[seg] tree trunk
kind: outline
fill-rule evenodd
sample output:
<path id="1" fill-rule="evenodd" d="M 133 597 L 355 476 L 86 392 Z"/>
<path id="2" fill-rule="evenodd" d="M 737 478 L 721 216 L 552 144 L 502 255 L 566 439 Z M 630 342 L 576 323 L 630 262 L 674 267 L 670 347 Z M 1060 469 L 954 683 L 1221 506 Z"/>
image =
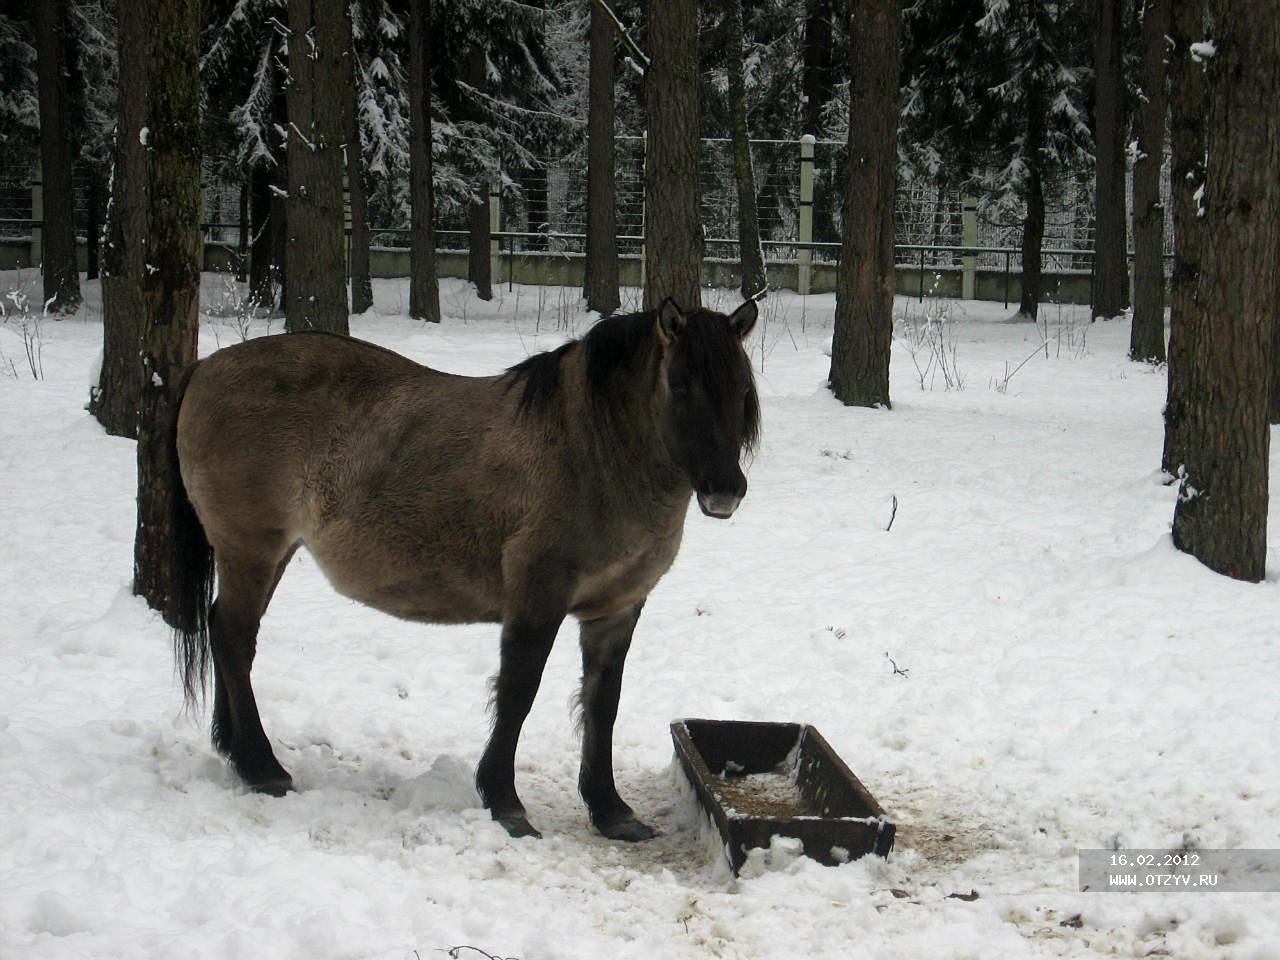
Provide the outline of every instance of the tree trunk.
<path id="1" fill-rule="evenodd" d="M 1280 6 L 1239 0 L 1218 0 L 1215 19 L 1216 51 L 1204 66 L 1209 102 L 1203 220 L 1204 235 L 1214 239 L 1201 249 L 1197 308 L 1188 315 L 1184 332 L 1191 364 L 1179 373 L 1185 378 L 1186 453 L 1173 524 L 1174 544 L 1217 572 L 1254 583 L 1264 579 L 1268 504 L 1269 406 L 1274 315 L 1280 293 L 1280 113 L 1274 106 L 1280 87 Z"/>
<path id="2" fill-rule="evenodd" d="M 255 305 L 271 310 L 276 306 L 278 291 L 274 288 L 278 280 L 275 257 L 275 234 L 276 222 L 272 214 L 274 209 L 271 172 L 255 165 L 250 171 L 249 177 L 250 257 L 250 272 L 249 277 L 250 295 Z"/>
<path id="3" fill-rule="evenodd" d="M 725 0 L 725 13 L 729 103 L 732 147 L 739 212 L 739 247 L 741 271 L 741 292 L 748 299 L 768 288 L 760 235 L 754 170 L 750 150 L 743 61 L 744 49 L 742 0 Z"/>
<path id="4" fill-rule="evenodd" d="M 828 126 L 823 117 L 823 107 L 831 99 L 836 78 L 833 37 L 833 15 L 837 5 L 831 0 L 805 0 L 804 28 L 802 44 L 800 134 L 810 134 L 821 139 Z M 829 242 L 841 238 L 834 216 L 836 207 L 834 202 L 816 202 L 812 208 L 814 241 Z M 837 173 L 832 164 L 817 163 L 815 167 L 815 193 L 818 198 L 838 196 Z"/>
<path id="5" fill-rule="evenodd" d="M 698 164 L 700 143 L 697 3 L 693 0 L 665 0 L 647 4 L 650 66 L 645 75 L 645 95 L 648 136 L 645 163 L 645 246 L 646 268 L 644 299 L 646 309 L 655 309 L 668 297 L 674 298 L 684 310 L 702 305 L 700 291 L 703 242 Z"/>
<path id="6" fill-rule="evenodd" d="M 843 233 L 837 288 L 830 382 L 834 395 L 846 405 L 890 407 L 889 366 L 893 322 L 894 268 L 894 206 L 897 166 L 897 138 L 902 19 L 900 0 L 855 0 L 850 17 L 850 35 L 859 37 L 851 66 L 849 139 L 846 187 L 842 211 Z"/>
<path id="7" fill-rule="evenodd" d="M 66 62 L 68 0 L 39 0 L 31 13 L 36 43 L 40 131 L 40 151 L 44 212 L 42 228 L 43 271 L 43 299 L 51 313 L 75 313 L 81 302 L 74 224 L 74 198 L 72 180 L 73 154 L 67 127 L 70 116 Z"/>
<path id="8" fill-rule="evenodd" d="M 241 181 L 238 200 L 237 223 L 237 244 L 236 271 L 235 275 L 237 282 L 245 282 L 248 278 L 248 263 L 250 234 L 249 213 L 250 186 L 248 178 Z"/>
<path id="9" fill-rule="evenodd" d="M 823 127 L 822 108 L 832 95 L 833 83 L 833 47 L 832 0 L 805 0 L 804 31 L 803 35 L 801 134 L 821 135 Z"/>
<path id="10" fill-rule="evenodd" d="M 431 21 L 431 0 L 411 0 L 409 32 L 410 56 L 410 168 L 411 216 L 410 315 L 416 319 L 438 323 L 441 319 L 436 262 L 436 244 L 434 228 L 434 201 L 431 120 L 431 76 L 428 68 Z"/>
<path id="11" fill-rule="evenodd" d="M 286 329 L 291 332 L 316 329 L 345 334 L 349 332 L 345 272 L 342 188 L 348 88 L 351 82 L 351 30 L 344 4 L 311 0 L 289 0 L 289 82 L 287 90 L 288 132 L 288 236 L 285 256 L 289 290 L 286 306 Z"/>
<path id="12" fill-rule="evenodd" d="M 472 170 L 474 197 L 469 207 L 469 239 L 468 280 L 474 284 L 478 298 L 487 301 L 492 299 L 492 272 L 489 200 L 489 171 Z M 466 63 L 466 82 L 481 95 L 487 92 L 487 56 L 483 48 L 476 46 L 469 51 Z M 472 119 L 478 123 L 484 118 L 478 107 L 473 107 Z"/>
<path id="13" fill-rule="evenodd" d="M 1093 0 L 1096 17 L 1095 51 L 1095 193 L 1094 286 L 1092 318 L 1108 319 L 1121 315 L 1127 297 L 1127 245 L 1124 188 L 1125 181 L 1122 48 L 1123 40 L 1123 0 Z"/>
<path id="14" fill-rule="evenodd" d="M 143 309 L 142 292 L 148 202 L 146 188 L 147 149 L 140 141 L 140 133 L 146 122 L 147 108 L 146 31 L 133 22 L 141 18 L 123 18 L 118 31 L 119 94 L 117 104 L 117 122 L 107 216 L 107 237 L 102 284 L 103 308 L 103 360 L 98 385 L 91 390 L 90 411 L 110 435 L 137 438 L 143 371 L 139 360 L 139 336 Z"/>
<path id="15" fill-rule="evenodd" d="M 1192 363 L 1189 339 L 1183 336 L 1183 329 L 1197 309 L 1197 295 L 1205 225 L 1199 214 L 1198 193 L 1204 188 L 1205 126 L 1208 105 L 1203 66 L 1190 56 L 1190 45 L 1205 38 L 1205 0 L 1173 0 L 1172 10 L 1170 66 L 1169 70 L 1174 258 L 1170 284 L 1170 330 L 1168 348 L 1168 391 L 1164 414 L 1165 428 L 1162 469 L 1171 476 L 1177 476 L 1186 459 L 1187 442 L 1185 438 L 1187 370 Z"/>
<path id="16" fill-rule="evenodd" d="M 1160 195 L 1161 171 L 1164 151 L 1165 117 L 1167 106 L 1166 35 L 1170 29 L 1170 0 L 1144 0 L 1141 27 L 1142 46 L 1141 90 L 1136 118 L 1138 148 L 1133 170 L 1134 262 L 1134 298 L 1131 330 L 1130 359 L 1141 362 L 1162 363 L 1165 359 L 1165 285 L 1163 260 L 1165 211 Z"/>
<path id="17" fill-rule="evenodd" d="M 346 98 L 347 114 L 346 148 L 345 157 L 350 213 L 349 260 L 351 313 L 362 314 L 373 306 L 370 270 L 370 241 L 367 212 L 367 194 L 358 101 L 359 88 L 359 61 L 353 44 L 350 53 L 351 69 Z"/>
<path id="18" fill-rule="evenodd" d="M 90 164 L 88 173 L 87 196 L 86 248 L 87 260 L 86 280 L 100 279 L 101 192 L 99 172 L 95 164 Z"/>
<path id="19" fill-rule="evenodd" d="M 200 6 L 198 0 L 143 0 L 144 15 L 122 18 L 121 31 L 145 30 L 147 86 L 147 191 L 150 199 L 146 225 L 147 267 L 142 279 L 143 315 L 139 344 L 144 374 L 137 447 L 138 503 L 134 558 L 134 590 L 173 624 L 169 514 L 172 485 L 178 482 L 170 463 L 171 424 L 176 387 L 183 369 L 196 359 L 200 270 L 201 154 L 199 51 Z M 136 136 L 137 132 L 125 129 L 122 136 Z"/>
<path id="20" fill-rule="evenodd" d="M 1018 317 L 1034 322 L 1038 319 L 1038 307 L 1042 291 L 1042 249 L 1045 224 L 1045 206 L 1041 155 L 1045 142 L 1047 118 L 1047 107 L 1044 94 L 1035 81 L 1034 71 L 1027 70 L 1027 75 L 1031 80 L 1026 91 L 1027 114 L 1025 143 L 1022 158 L 1028 169 L 1025 199 L 1026 209 L 1021 246 L 1021 298 Z"/>
<path id="21" fill-rule="evenodd" d="M 1042 292 L 1042 250 L 1045 225 L 1045 204 L 1042 178 L 1038 163 L 1033 162 L 1029 168 L 1026 202 L 1026 208 L 1021 245 L 1021 296 L 1018 317 L 1034 322 L 1038 321 L 1038 307 Z"/>
<path id="22" fill-rule="evenodd" d="M 614 43 L 612 22 L 596 3 L 592 3 L 589 38 L 587 200 L 584 293 L 588 306 L 605 317 L 614 313 L 620 305 L 617 239 L 615 165 Z"/>

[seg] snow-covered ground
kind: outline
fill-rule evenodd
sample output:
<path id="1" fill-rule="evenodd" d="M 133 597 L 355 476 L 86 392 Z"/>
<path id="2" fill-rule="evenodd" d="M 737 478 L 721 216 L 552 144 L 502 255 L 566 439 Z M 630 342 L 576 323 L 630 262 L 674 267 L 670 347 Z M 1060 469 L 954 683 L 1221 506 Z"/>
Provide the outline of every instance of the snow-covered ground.
<path id="1" fill-rule="evenodd" d="M 1090 324 L 1079 309 L 1046 307 L 1049 348 L 1034 352 L 1046 329 L 1006 323 L 1000 304 L 952 303 L 949 328 L 964 389 L 919 381 L 905 338 L 894 342 L 891 411 L 842 408 L 824 388 L 834 304 L 831 296 L 771 298 L 752 341 L 766 428 L 744 505 L 728 523 L 690 515 L 680 559 L 649 599 L 630 658 L 615 743 L 620 790 L 663 836 L 634 847 L 593 836 L 575 792 L 577 743 L 569 711 L 580 665 L 572 623 L 565 625 L 521 744 L 517 781 L 542 840 L 512 840 L 480 809 L 469 780 L 487 734 L 487 679 L 497 665 L 496 627 L 428 627 L 398 622 L 337 597 L 305 555 L 295 560 L 264 622 L 254 680 L 267 729 L 300 790 L 280 800 L 247 793 L 208 747 L 206 719 L 183 716 L 164 624 L 130 593 L 135 471 L 133 444 L 105 436 L 83 408 L 102 333 L 96 283 L 79 317 L 42 324 L 44 381 L 32 382 L 15 321 L 0 324 L 0 348 L 18 374 L 0 376 L 0 958 L 430 958 L 463 943 L 516 958 L 984 958 L 1068 956 L 1280 957 L 1280 896 L 1263 894 L 1105 894 L 1077 892 L 1077 847 L 1280 847 L 1279 533 L 1273 533 L 1269 581 L 1249 586 L 1214 575 L 1170 545 L 1174 491 L 1160 482 L 1162 374 L 1126 361 L 1127 323 Z M 668 722 L 680 716 L 801 721 L 816 725 L 901 826 L 891 859 L 829 868 L 781 856 L 735 881 L 719 861 L 672 769 Z M 410 322 L 404 282 L 379 283 L 375 311 L 352 319 L 352 332 L 442 369 L 491 374 L 590 325 L 574 291 L 502 288 L 484 305 L 451 280 L 443 286 L 444 325 Z M 201 331 L 202 354 L 239 338 L 233 322 L 210 320 Z M 206 277 L 208 304 L 223 298 L 222 279 Z"/>

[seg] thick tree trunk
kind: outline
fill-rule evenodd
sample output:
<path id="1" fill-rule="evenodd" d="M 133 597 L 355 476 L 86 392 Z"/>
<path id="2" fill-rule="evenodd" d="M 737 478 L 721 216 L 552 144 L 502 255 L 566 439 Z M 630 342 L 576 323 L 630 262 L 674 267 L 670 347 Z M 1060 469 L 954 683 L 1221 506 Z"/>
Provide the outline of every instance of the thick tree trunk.
<path id="1" fill-rule="evenodd" d="M 411 214 L 410 315 L 417 319 L 438 323 L 441 319 L 436 262 L 436 244 L 434 228 L 434 210 L 431 120 L 431 78 L 428 66 L 428 47 L 431 25 L 431 0 L 411 0 L 409 33 L 410 55 L 410 170 Z"/>
<path id="2" fill-rule="evenodd" d="M 134 23 L 120 24 L 118 38 L 119 90 L 113 166 L 107 216 L 107 237 L 102 284 L 104 344 L 103 361 L 98 384 L 91 392 L 90 411 L 110 435 L 136 438 L 142 387 L 142 369 L 139 359 L 139 336 L 143 309 L 142 292 L 148 202 L 146 188 L 147 147 L 140 142 L 140 132 L 146 123 L 147 99 L 147 34 Z"/>
<path id="3" fill-rule="evenodd" d="M 67 127 L 70 116 L 66 62 L 68 0 L 38 0 L 31 15 L 36 43 L 40 130 L 40 149 L 44 210 L 42 229 L 43 271 L 43 299 L 51 313 L 75 313 L 81 302 L 73 217 L 74 201 L 72 182 L 73 154 Z"/>
<path id="4" fill-rule="evenodd" d="M 1133 169 L 1134 260 L 1134 297 L 1129 358 L 1139 362 L 1160 363 L 1165 360 L 1165 285 L 1163 261 L 1165 210 L 1159 193 L 1164 150 L 1165 116 L 1168 103 L 1165 37 L 1170 28 L 1170 0 L 1144 0 L 1141 27 L 1142 46 L 1141 90 L 1136 118 L 1138 150 Z"/>
<path id="5" fill-rule="evenodd" d="M 1127 245 L 1124 189 L 1125 181 L 1122 49 L 1123 43 L 1123 0 L 1094 0 L 1095 20 L 1095 197 L 1094 288 L 1092 314 L 1094 319 L 1109 319 L 1120 315 L 1127 299 Z"/>
<path id="6" fill-rule="evenodd" d="M 1197 310 L 1197 291 L 1205 232 L 1198 195 L 1205 185 L 1205 126 L 1208 104 L 1203 65 L 1192 57 L 1189 46 L 1204 39 L 1206 12 L 1204 0 L 1173 0 L 1169 75 L 1170 105 L 1171 174 L 1174 234 L 1174 258 L 1170 284 L 1170 328 L 1168 348 L 1168 384 L 1162 469 L 1171 476 L 1177 476 L 1187 457 L 1185 432 L 1188 377 L 1186 372 L 1193 362 L 1189 338 L 1182 335 L 1189 319 Z"/>
<path id="7" fill-rule="evenodd" d="M 1186 454 L 1173 525 L 1174 544 L 1219 573 L 1253 582 L 1264 579 L 1268 506 L 1269 406 L 1274 315 L 1280 291 L 1280 112 L 1273 107 L 1280 88 L 1280 6 L 1239 0 L 1218 0 L 1215 18 L 1216 50 L 1204 68 L 1208 87 L 1207 162 L 1202 218 L 1205 235 L 1214 239 L 1201 249 L 1197 308 L 1188 315 L 1184 332 L 1191 364 L 1180 373 L 1185 377 Z"/>
<path id="8" fill-rule="evenodd" d="M 894 266 L 894 201 L 896 185 L 898 105 L 902 22 L 900 0 L 855 0 L 851 16 L 850 35 L 859 37 L 851 70 L 848 157 L 844 205 L 842 209 L 843 233 L 837 288 L 830 382 L 834 395 L 847 405 L 890 407 L 889 366 L 893 322 Z"/>
<path id="9" fill-rule="evenodd" d="M 358 106 L 359 82 L 359 62 L 353 45 L 350 53 L 351 69 L 346 100 L 347 112 L 346 148 L 345 157 L 350 213 L 349 260 L 351 313 L 361 314 L 371 308 L 373 303 L 370 270 L 370 240 L 367 212 L 367 191 Z"/>
<path id="10" fill-rule="evenodd" d="M 589 38 L 587 200 L 584 294 L 589 307 L 604 316 L 613 314 L 620 306 L 617 240 L 615 165 L 614 41 L 612 23 L 596 3 L 592 3 Z"/>
<path id="11" fill-rule="evenodd" d="M 474 284 L 478 298 L 486 301 L 492 299 L 492 280 L 491 239 L 489 204 L 489 171 L 475 170 L 473 183 L 474 197 L 469 207 L 469 239 L 468 280 Z M 483 48 L 477 46 L 470 50 L 466 62 L 466 82 L 480 94 L 486 93 L 488 88 L 487 67 L 487 56 Z M 477 106 L 473 118 L 477 122 L 483 118 Z"/>
<path id="12" fill-rule="evenodd" d="M 742 0 L 724 0 L 725 13 L 729 103 L 732 147 L 739 212 L 739 247 L 741 271 L 741 290 L 744 298 L 751 298 L 767 288 L 767 280 L 760 234 L 754 169 L 752 164 L 746 110 L 746 98 L 743 59 L 744 51 Z"/>
<path id="13" fill-rule="evenodd" d="M 286 328 L 291 332 L 315 329 L 347 334 L 349 313 L 345 277 L 343 205 L 342 190 L 347 101 L 349 97 L 351 42 L 350 23 L 343 4 L 313 0 L 289 0 L 289 82 L 287 90 L 288 130 L 288 236 L 285 259 L 289 288 L 286 304 Z"/>
<path id="14" fill-rule="evenodd" d="M 693 0 L 667 0 L 648 4 L 648 45 L 652 60 L 644 78 L 648 136 L 645 163 L 645 246 L 646 268 L 644 299 L 646 310 L 658 307 L 666 297 L 673 297 L 684 309 L 701 306 L 700 286 L 704 239 L 702 229 L 698 163 L 700 146 L 697 3 Z"/>
<path id="15" fill-rule="evenodd" d="M 147 191 L 149 198 L 146 233 L 148 267 L 142 279 L 143 315 L 139 345 L 144 373 L 138 437 L 138 504 L 134 559 L 134 590 L 173 624 L 169 514 L 172 485 L 180 482 L 170 465 L 171 424 L 176 387 L 183 369 L 196 359 L 200 270 L 201 156 L 199 45 L 200 9 L 198 0 L 144 0 L 144 15 L 122 19 L 121 30 L 145 30 L 149 97 L 147 107 L 148 153 Z"/>

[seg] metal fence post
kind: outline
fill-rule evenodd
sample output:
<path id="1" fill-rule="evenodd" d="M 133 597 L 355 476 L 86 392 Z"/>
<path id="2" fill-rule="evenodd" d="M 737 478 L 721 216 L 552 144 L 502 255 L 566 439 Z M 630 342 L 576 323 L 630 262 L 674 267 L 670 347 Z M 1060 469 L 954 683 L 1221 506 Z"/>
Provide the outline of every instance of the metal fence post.
<path id="1" fill-rule="evenodd" d="M 641 133 L 640 184 L 640 234 L 641 240 L 639 250 L 639 277 L 640 299 L 644 303 L 644 292 L 647 286 L 647 183 L 648 173 L 647 128 Z"/>
<path id="2" fill-rule="evenodd" d="M 977 212 L 977 199 L 973 197 L 964 197 L 962 201 L 962 244 L 967 248 L 977 247 L 978 237 Z M 971 300 L 975 298 L 975 289 L 977 256 L 967 252 L 962 258 L 962 299 Z"/>
<path id="3" fill-rule="evenodd" d="M 30 187 L 31 191 L 31 220 L 33 221 L 29 252 L 30 263 L 32 267 L 41 268 L 43 256 L 42 245 L 42 232 L 44 215 L 43 208 L 43 197 L 42 168 L 39 160 L 36 160 Z"/>
<path id="4" fill-rule="evenodd" d="M 804 245 L 811 244 L 813 239 L 814 151 L 816 138 L 811 134 L 804 134 L 800 140 L 799 191 L 798 212 L 798 241 Z M 801 295 L 808 295 L 811 290 L 811 281 L 813 250 L 808 246 L 800 246 L 797 257 L 798 269 L 797 283 L 798 291 Z"/>

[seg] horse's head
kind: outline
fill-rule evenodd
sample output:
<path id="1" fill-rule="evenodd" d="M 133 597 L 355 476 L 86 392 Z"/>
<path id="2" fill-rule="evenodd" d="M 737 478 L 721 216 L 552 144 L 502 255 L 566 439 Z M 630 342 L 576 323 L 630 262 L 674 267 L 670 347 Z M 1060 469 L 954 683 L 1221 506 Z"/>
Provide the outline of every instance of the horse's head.
<path id="1" fill-rule="evenodd" d="M 740 465 L 741 455 L 755 444 L 759 429 L 759 406 L 751 366 L 742 344 L 757 320 L 757 304 L 749 300 L 729 316 L 700 308 L 684 313 L 669 297 L 658 310 L 656 323 L 665 363 L 665 425 L 667 446 L 676 463 L 686 472 L 704 515 L 724 519 L 732 515 L 747 491 L 747 482 Z"/>

